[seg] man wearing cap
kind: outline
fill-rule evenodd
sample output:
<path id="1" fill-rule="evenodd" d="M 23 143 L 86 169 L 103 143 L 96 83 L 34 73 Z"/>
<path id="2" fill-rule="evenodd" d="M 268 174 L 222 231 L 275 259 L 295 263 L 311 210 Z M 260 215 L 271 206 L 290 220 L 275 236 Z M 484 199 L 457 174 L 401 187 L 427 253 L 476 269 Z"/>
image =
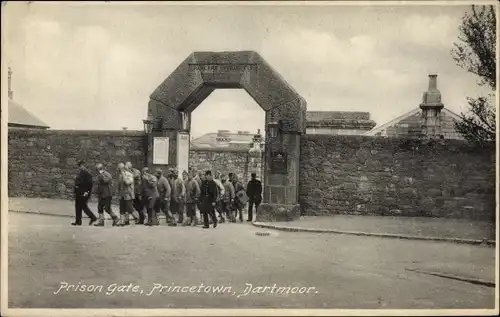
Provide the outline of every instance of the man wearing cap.
<path id="1" fill-rule="evenodd" d="M 203 216 L 204 225 L 203 228 L 209 228 L 209 215 L 212 220 L 214 229 L 217 225 L 217 218 L 215 214 L 215 206 L 218 198 L 217 187 L 216 183 L 214 182 L 210 171 L 206 171 L 205 176 L 206 176 L 202 183 L 201 189 L 200 202 L 201 209 Z"/>
<path id="2" fill-rule="evenodd" d="M 216 184 L 218 188 L 218 198 L 215 210 L 219 213 L 220 220 L 221 224 L 225 222 L 224 214 L 222 210 L 222 198 L 224 197 L 225 193 L 225 189 L 220 179 L 221 172 L 216 172 L 215 174 L 214 181 Z"/>
<path id="3" fill-rule="evenodd" d="M 149 173 L 149 169 L 145 166 L 142 170 L 142 192 L 143 202 L 147 209 L 148 221 L 144 225 L 150 226 L 154 226 L 159 225 L 157 214 L 159 205 L 158 199 L 159 195 L 157 187 L 158 183 L 157 178 L 153 175 Z"/>
<path id="4" fill-rule="evenodd" d="M 192 171 L 188 176 L 188 180 L 185 180 L 186 196 L 186 214 L 189 219 L 184 224 L 188 226 L 192 225 L 197 226 L 196 211 L 196 206 L 199 200 L 200 195 L 201 191 L 197 181 L 193 177 L 194 175 Z"/>
<path id="5" fill-rule="evenodd" d="M 141 172 L 137 169 L 133 167 L 132 163 L 129 161 L 125 163 L 125 168 L 133 175 L 134 179 L 134 194 L 133 207 L 135 210 L 132 215 L 136 222 L 136 224 L 143 224 L 145 219 L 143 211 L 145 207 L 142 200 L 141 194 L 142 188 L 141 190 L 142 181 Z"/>
<path id="6" fill-rule="evenodd" d="M 243 200 L 246 198 L 246 193 L 244 188 L 242 184 L 238 179 L 238 176 L 234 173 L 232 173 L 232 176 L 231 181 L 233 185 L 236 194 L 233 206 L 234 214 L 235 212 L 235 217 L 233 218 L 236 218 L 236 213 L 238 213 L 240 222 L 243 222 L 243 209 L 246 203 L 247 202 Z"/>
<path id="7" fill-rule="evenodd" d="M 156 176 L 158 180 L 158 184 L 157 186 L 159 194 L 159 209 L 165 214 L 166 218 L 166 223 L 170 226 L 176 226 L 175 218 L 172 214 L 170 210 L 171 190 L 170 184 L 168 180 L 164 177 L 161 169 L 156 169 Z"/>
<path id="8" fill-rule="evenodd" d="M 82 210 L 90 219 L 90 225 L 97 221 L 97 217 L 93 213 L 88 206 L 88 201 L 90 197 L 93 185 L 93 181 L 92 176 L 88 170 L 87 170 L 83 161 L 79 161 L 78 164 L 79 171 L 75 179 L 74 185 L 75 205 L 75 221 L 70 225 L 77 226 L 82 226 Z"/>
<path id="9" fill-rule="evenodd" d="M 232 209 L 232 205 L 234 202 L 235 197 L 235 193 L 233 184 L 229 181 L 227 179 L 226 175 L 222 175 L 221 178 L 222 183 L 225 189 L 224 195 L 222 200 L 221 203 L 221 208 L 223 213 L 226 214 L 226 217 L 228 221 L 234 222 L 234 217 L 231 211 Z"/>
<path id="10" fill-rule="evenodd" d="M 126 169 L 124 163 L 119 163 L 118 166 L 119 175 L 118 182 L 118 190 L 120 198 L 120 220 L 116 226 L 126 226 L 130 225 L 129 215 L 133 213 L 133 199 L 135 198 L 134 183 L 134 177 L 132 173 Z"/>
<path id="11" fill-rule="evenodd" d="M 203 171 L 196 171 L 196 174 L 195 179 L 197 182 L 201 191 L 201 186 L 203 179 L 204 181 L 204 176 L 202 172 Z M 200 200 L 196 205 L 196 206 L 199 212 L 199 219 L 201 223 L 202 221 L 202 214 L 200 205 Z"/>
<path id="12" fill-rule="evenodd" d="M 178 219 L 177 220 L 178 225 L 183 223 L 185 191 L 184 181 L 178 177 L 178 170 L 173 168 L 170 177 L 170 184 L 172 189 L 171 210 L 173 214 L 177 214 Z"/>
<path id="13" fill-rule="evenodd" d="M 253 217 L 253 206 L 255 205 L 256 212 L 262 200 L 262 185 L 261 181 L 256 179 L 256 173 L 251 173 L 251 179 L 248 183 L 246 192 L 249 199 L 248 213 L 248 217 L 247 221 L 252 223 Z"/>
<path id="14" fill-rule="evenodd" d="M 113 212 L 111 207 L 112 195 L 111 187 L 112 185 L 112 177 L 110 173 L 105 170 L 103 164 L 99 163 L 95 166 L 98 172 L 98 175 L 96 179 L 97 187 L 96 193 L 98 198 L 98 212 L 99 218 L 97 222 L 94 226 L 104 226 L 104 210 L 110 215 L 113 220 L 113 226 L 116 226 L 118 222 L 118 218 Z"/>

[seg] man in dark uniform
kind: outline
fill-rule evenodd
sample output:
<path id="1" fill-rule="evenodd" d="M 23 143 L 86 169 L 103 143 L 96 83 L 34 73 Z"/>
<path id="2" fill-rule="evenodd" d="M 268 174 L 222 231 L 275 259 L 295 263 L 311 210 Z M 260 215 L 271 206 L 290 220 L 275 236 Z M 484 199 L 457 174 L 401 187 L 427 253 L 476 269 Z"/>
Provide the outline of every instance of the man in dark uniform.
<path id="1" fill-rule="evenodd" d="M 207 171 L 205 174 L 205 178 L 202 183 L 201 189 L 200 202 L 201 211 L 203 215 L 204 227 L 205 229 L 209 228 L 209 215 L 212 220 L 214 229 L 217 225 L 217 218 L 215 214 L 215 207 L 217 202 L 218 196 L 218 192 L 216 183 L 212 179 L 211 171 Z"/>
<path id="2" fill-rule="evenodd" d="M 75 202 L 75 212 L 76 220 L 70 225 L 77 226 L 82 226 L 82 210 L 90 219 L 90 225 L 97 221 L 97 218 L 89 208 L 88 205 L 88 201 L 90 197 L 93 185 L 93 181 L 92 176 L 88 170 L 87 170 L 83 161 L 79 161 L 78 164 L 79 172 L 76 177 L 74 186 Z"/>
<path id="3" fill-rule="evenodd" d="M 112 185 L 112 177 L 110 173 L 105 170 L 103 164 L 100 163 L 95 166 L 99 174 L 96 179 L 97 189 L 96 193 L 98 198 L 98 207 L 99 221 L 93 226 L 104 226 L 104 210 L 110 215 L 113 220 L 113 226 L 116 226 L 118 222 L 118 218 L 111 209 L 112 193 L 111 189 Z"/>
<path id="4" fill-rule="evenodd" d="M 248 183 L 246 192 L 249 199 L 248 216 L 247 222 L 251 222 L 253 219 L 253 207 L 255 204 L 255 208 L 256 212 L 260 204 L 262 200 L 262 185 L 261 181 L 256 179 L 256 173 L 252 173 L 251 175 L 251 179 Z"/>

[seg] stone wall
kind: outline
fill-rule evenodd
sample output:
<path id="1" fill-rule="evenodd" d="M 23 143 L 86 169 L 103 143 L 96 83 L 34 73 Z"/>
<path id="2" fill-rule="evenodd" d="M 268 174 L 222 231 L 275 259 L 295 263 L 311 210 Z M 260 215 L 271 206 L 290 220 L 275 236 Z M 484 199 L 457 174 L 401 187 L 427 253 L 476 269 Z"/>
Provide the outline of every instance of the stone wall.
<path id="1" fill-rule="evenodd" d="M 375 138 L 359 136 L 304 135 L 301 140 L 300 183 L 300 201 L 303 212 L 308 215 L 349 214 L 362 214 L 445 217 L 490 220 L 494 219 L 495 211 L 495 150 L 493 146 L 486 148 L 474 148 L 461 141 L 455 140 L 447 140 L 442 143 L 425 144 L 423 141 L 393 138 Z"/>
<path id="2" fill-rule="evenodd" d="M 53 198 L 72 199 L 74 179 L 77 172 L 77 162 L 83 159 L 95 175 L 94 167 L 97 162 L 103 163 L 116 180 L 117 174 L 116 167 L 119 162 L 131 161 L 134 166 L 144 166 L 146 158 L 145 154 L 146 142 L 143 131 L 98 131 L 56 130 L 8 129 L 8 190 L 9 196 L 19 196 Z"/>
<path id="3" fill-rule="evenodd" d="M 458 140 L 446 140 L 442 143 L 424 144 L 416 140 L 351 136 L 305 135 L 301 139 L 299 198 L 302 210 L 307 215 L 357 214 L 424 216 L 464 218 L 491 220 L 495 213 L 495 148 L 473 148 Z M 73 180 L 77 170 L 77 161 L 83 159 L 92 169 L 98 161 L 104 163 L 116 179 L 116 166 L 118 162 L 131 161 L 137 168 L 146 165 L 145 153 L 147 142 L 142 131 L 73 131 L 9 129 L 8 140 L 8 184 L 9 196 L 19 196 L 72 199 Z M 247 150 L 222 150 L 192 149 L 190 153 L 190 165 L 204 171 L 208 169 L 224 173 L 235 172 L 245 185 L 256 164 L 252 163 Z"/>
<path id="4" fill-rule="evenodd" d="M 103 163 L 116 181 L 117 177 L 116 167 L 119 162 L 131 161 L 135 167 L 140 168 L 146 165 L 146 153 L 147 141 L 142 131 L 92 131 L 13 129 L 9 129 L 8 138 L 8 190 L 9 196 L 17 196 L 72 199 L 74 179 L 77 172 L 77 161 L 84 160 L 95 175 L 94 165 L 99 162 Z M 213 172 L 218 171 L 227 175 L 230 172 L 236 173 L 245 186 L 248 181 L 254 165 L 246 149 L 190 150 L 190 165 L 204 171 L 209 169 Z"/>
<path id="5" fill-rule="evenodd" d="M 250 174 L 257 171 L 252 170 L 251 158 L 249 157 L 247 149 L 243 150 L 222 149 L 210 150 L 204 149 L 206 150 L 190 150 L 190 166 L 202 171 L 211 170 L 213 175 L 217 171 L 223 174 L 227 175 L 232 172 L 237 174 L 239 181 L 240 179 L 245 187 L 250 178 Z"/>

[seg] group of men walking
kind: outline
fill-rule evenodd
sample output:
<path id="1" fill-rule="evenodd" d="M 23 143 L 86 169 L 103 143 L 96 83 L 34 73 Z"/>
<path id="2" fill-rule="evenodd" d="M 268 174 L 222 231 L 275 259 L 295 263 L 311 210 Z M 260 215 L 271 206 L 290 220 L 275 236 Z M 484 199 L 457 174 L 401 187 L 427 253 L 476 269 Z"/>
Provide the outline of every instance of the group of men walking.
<path id="1" fill-rule="evenodd" d="M 104 211 L 112 217 L 112 226 L 130 226 L 130 216 L 134 219 L 136 224 L 143 224 L 149 226 L 159 226 L 159 214 L 164 212 L 168 226 L 176 226 L 180 224 L 186 226 L 198 226 L 197 208 L 203 221 L 203 228 L 209 228 L 210 223 L 215 228 L 219 222 L 236 222 L 237 216 L 242 223 L 244 206 L 248 203 L 248 216 L 247 221 L 251 222 L 253 218 L 253 208 L 257 209 L 262 200 L 262 185 L 253 172 L 246 190 L 234 172 L 227 175 L 216 173 L 214 178 L 210 170 L 204 173 L 198 172 L 191 168 L 189 172 L 183 171 L 181 180 L 176 169 L 170 169 L 168 174 L 164 175 L 163 171 L 158 168 L 153 175 L 146 166 L 140 171 L 134 168 L 130 162 L 118 164 L 117 169 L 119 174 L 116 186 L 119 203 L 119 218 L 113 211 L 111 206 L 114 183 L 111 175 L 102 164 L 97 164 L 96 169 L 98 173 L 95 180 L 83 161 L 78 162 L 79 172 L 76 178 L 74 187 L 76 220 L 71 225 L 78 226 L 82 225 L 82 211 L 90 218 L 90 225 L 101 226 L 105 224 Z M 98 199 L 98 217 L 88 208 L 88 202 L 95 184 L 96 188 L 95 193 Z"/>

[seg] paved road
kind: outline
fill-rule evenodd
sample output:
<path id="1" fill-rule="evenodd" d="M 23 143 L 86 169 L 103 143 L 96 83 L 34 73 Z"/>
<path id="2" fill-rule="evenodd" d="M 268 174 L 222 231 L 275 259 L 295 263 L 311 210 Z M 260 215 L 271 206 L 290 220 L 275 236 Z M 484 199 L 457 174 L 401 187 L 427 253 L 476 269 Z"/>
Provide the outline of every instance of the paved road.
<path id="1" fill-rule="evenodd" d="M 446 270 L 465 269 L 494 272 L 494 248 L 436 242 L 415 241 L 336 235 L 268 231 L 270 236 L 259 236 L 255 233 L 264 231 L 246 223 L 224 224 L 215 229 L 204 230 L 198 227 L 152 227 L 135 226 L 124 228 L 70 227 L 68 218 L 9 213 L 9 308 L 16 308 L 207 308 L 393 308 L 397 309 L 428 308 L 494 308 L 494 288 L 405 271 L 405 268 L 417 268 L 428 265 Z M 63 290 L 55 295 L 63 281 L 72 284 L 96 285 L 93 293 Z M 273 289 L 256 289 L 266 292 L 237 297 L 245 291 L 246 282 L 256 286 L 277 286 Z M 127 292 L 112 292 L 114 283 L 121 285 L 133 284 Z M 155 283 L 165 286 L 161 294 L 159 289 L 151 292 Z M 278 287 L 291 287 L 288 294 L 278 292 Z M 216 291 L 205 286 L 232 287 Z M 167 289 L 172 284 L 190 288 Z M 304 294 L 291 294 L 302 290 Z"/>

